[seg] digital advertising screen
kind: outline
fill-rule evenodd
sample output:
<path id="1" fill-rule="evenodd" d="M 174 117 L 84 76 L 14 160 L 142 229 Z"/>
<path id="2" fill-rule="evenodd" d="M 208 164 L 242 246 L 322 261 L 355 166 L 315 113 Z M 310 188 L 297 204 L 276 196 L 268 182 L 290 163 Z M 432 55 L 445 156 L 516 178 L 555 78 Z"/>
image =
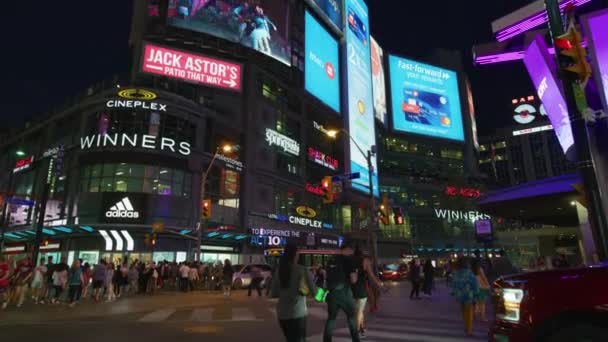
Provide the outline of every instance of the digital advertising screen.
<path id="1" fill-rule="evenodd" d="M 310 12 L 306 11 L 305 16 L 305 89 L 321 101 L 340 114 L 340 77 L 339 48 L 337 40 L 329 33 L 325 29 L 313 16 Z"/>
<path id="2" fill-rule="evenodd" d="M 585 26 L 585 32 L 588 38 L 590 54 L 594 63 L 591 63 L 594 69 L 594 77 L 597 83 L 599 92 L 602 99 L 604 108 L 608 109 L 608 10 L 604 10 L 590 14 L 583 19 Z"/>
<path id="3" fill-rule="evenodd" d="M 197 32 L 213 35 L 223 39 L 238 43 L 270 56 L 288 65 L 292 64 L 289 43 L 289 0 L 183 0 L 183 1 L 170 1 L 167 21 L 168 25 Z"/>
<path id="4" fill-rule="evenodd" d="M 358 146 L 366 153 L 376 144 L 373 105 L 372 78 L 368 8 L 363 0 L 345 0 L 346 30 L 346 47 L 347 96 L 349 132 L 352 138 L 350 142 L 350 169 L 352 173 L 359 172 L 361 177 L 352 181 L 353 188 L 369 194 L 369 171 L 366 157 L 359 150 Z M 377 166 L 376 157 L 372 155 L 372 163 L 373 169 L 372 182 L 375 196 L 379 196 Z"/>
<path id="5" fill-rule="evenodd" d="M 525 52 L 524 59 L 524 63 L 526 67 L 537 92 L 539 99 L 543 104 L 562 148 L 565 154 L 574 144 L 572 131 L 566 102 L 556 76 L 556 66 L 549 54 L 547 46 L 544 41 L 542 36 L 538 35 L 530 44 Z"/>
<path id="6" fill-rule="evenodd" d="M 392 102 L 393 128 L 398 131 L 423 135 L 459 141 L 464 141 L 464 134 L 457 74 L 453 71 L 419 62 L 392 55 L 389 55 L 389 67 Z"/>
<path id="7" fill-rule="evenodd" d="M 374 104 L 374 117 L 384 125 L 386 125 L 387 108 L 386 97 L 384 69 L 384 54 L 382 49 L 373 37 L 371 37 L 371 55 L 372 77 Z"/>
<path id="8" fill-rule="evenodd" d="M 342 19 L 342 0 L 305 0 L 312 8 L 316 8 L 318 13 L 323 15 L 333 26 L 341 32 L 343 28 Z"/>

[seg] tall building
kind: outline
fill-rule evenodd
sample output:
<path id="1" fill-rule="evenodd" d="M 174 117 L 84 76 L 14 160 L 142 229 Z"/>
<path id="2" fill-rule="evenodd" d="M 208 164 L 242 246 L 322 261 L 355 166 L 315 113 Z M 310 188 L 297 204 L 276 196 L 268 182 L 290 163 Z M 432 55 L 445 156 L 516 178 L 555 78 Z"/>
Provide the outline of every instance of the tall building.
<path id="1" fill-rule="evenodd" d="M 479 169 L 485 175 L 488 185 L 494 188 L 506 187 L 566 174 L 574 173 L 574 165 L 566 159 L 542 105 L 535 95 L 532 94 L 511 99 L 512 111 L 509 115 L 513 117 L 512 125 L 497 129 L 492 134 L 480 136 L 480 146 Z"/>

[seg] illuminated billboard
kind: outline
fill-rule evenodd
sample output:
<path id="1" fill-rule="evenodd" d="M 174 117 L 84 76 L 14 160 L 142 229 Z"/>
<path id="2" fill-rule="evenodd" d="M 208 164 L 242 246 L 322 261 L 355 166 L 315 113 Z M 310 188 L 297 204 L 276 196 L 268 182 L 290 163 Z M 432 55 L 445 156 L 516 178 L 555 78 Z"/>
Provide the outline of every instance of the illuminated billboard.
<path id="1" fill-rule="evenodd" d="M 306 0 L 306 2 L 320 14 L 324 16 L 337 30 L 342 31 L 343 27 L 342 20 L 342 0 Z"/>
<path id="2" fill-rule="evenodd" d="M 514 122 L 520 125 L 537 124 L 541 123 L 546 125 L 547 119 L 547 114 L 544 107 L 535 95 L 531 95 L 521 97 L 512 99 L 513 110 L 512 114 Z"/>
<path id="3" fill-rule="evenodd" d="M 372 36 L 371 39 L 371 55 L 372 77 L 374 104 L 374 117 L 383 124 L 386 124 L 386 119 L 387 111 L 384 69 L 384 53 L 382 49 Z"/>
<path id="4" fill-rule="evenodd" d="M 341 109 L 340 106 L 340 72 L 338 43 L 308 11 L 306 11 L 305 18 L 305 89 L 334 110 L 339 113 Z"/>
<path id="5" fill-rule="evenodd" d="M 395 56 L 389 54 L 389 67 L 392 102 L 393 128 L 398 131 L 460 141 L 464 141 L 464 134 L 457 74 L 453 71 L 407 59 Z"/>
<path id="6" fill-rule="evenodd" d="M 548 49 L 541 35 L 538 35 L 530 44 L 525 53 L 524 62 L 535 88 L 537 89 L 538 97 L 543 104 L 562 148 L 565 154 L 574 143 L 566 102 L 559 84 L 555 75 L 556 67 L 548 52 Z"/>
<path id="7" fill-rule="evenodd" d="M 584 18 L 585 30 L 588 38 L 590 55 L 595 63 L 591 63 L 594 69 L 594 77 L 597 83 L 600 95 L 602 99 L 604 108 L 608 109 L 608 10 L 605 10 L 593 13 Z"/>
<path id="8" fill-rule="evenodd" d="M 345 0 L 345 10 L 347 27 L 345 28 L 346 42 L 346 55 L 347 103 L 348 125 L 351 138 L 350 145 L 350 172 L 360 172 L 361 178 L 352 181 L 353 188 L 364 192 L 369 193 L 369 170 L 366 157 L 361 153 L 360 148 L 366 153 L 375 145 L 375 127 L 374 122 L 370 47 L 368 7 L 363 0 Z M 377 166 L 376 157 L 372 156 L 373 173 L 372 178 L 374 195 L 379 196 Z"/>
<path id="9" fill-rule="evenodd" d="M 223 60 L 185 52 L 164 47 L 152 44 L 145 43 L 143 48 L 142 71 L 144 72 L 208 86 L 238 91 L 241 91 L 241 65 Z"/>
<path id="10" fill-rule="evenodd" d="M 254 2 L 247 0 L 216 0 L 212 1 L 198 0 L 184 1 L 170 2 L 167 21 L 168 25 L 216 36 L 248 47 L 272 57 L 288 65 L 292 64 L 289 44 L 289 0 L 258 0 Z"/>

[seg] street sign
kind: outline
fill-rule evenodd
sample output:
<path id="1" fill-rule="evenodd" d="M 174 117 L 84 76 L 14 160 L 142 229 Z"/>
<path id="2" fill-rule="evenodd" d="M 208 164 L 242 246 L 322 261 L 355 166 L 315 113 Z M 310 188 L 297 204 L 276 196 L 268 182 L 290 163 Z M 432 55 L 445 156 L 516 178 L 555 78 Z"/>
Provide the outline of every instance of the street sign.
<path id="1" fill-rule="evenodd" d="M 28 206 L 31 207 L 35 205 L 35 201 L 26 199 L 12 197 L 8 199 L 8 203 L 14 205 Z"/>
<path id="2" fill-rule="evenodd" d="M 358 179 L 360 178 L 360 174 L 359 172 L 355 172 L 355 173 L 346 174 L 342 175 L 336 175 L 332 177 L 332 181 L 336 182 L 348 180 Z"/>

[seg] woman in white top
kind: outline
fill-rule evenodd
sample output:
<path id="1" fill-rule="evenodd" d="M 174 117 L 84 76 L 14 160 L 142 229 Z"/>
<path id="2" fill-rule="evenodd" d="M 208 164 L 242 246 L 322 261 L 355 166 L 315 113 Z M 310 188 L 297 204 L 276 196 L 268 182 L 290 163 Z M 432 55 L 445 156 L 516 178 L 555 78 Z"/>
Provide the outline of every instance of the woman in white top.
<path id="1" fill-rule="evenodd" d="M 46 281 L 47 267 L 45 266 L 45 262 L 44 258 L 40 258 L 40 265 L 35 269 L 34 273 L 34 277 L 31 285 L 32 291 L 32 295 L 36 304 L 41 303 L 39 304 L 44 304 L 44 294 L 46 287 Z"/>

